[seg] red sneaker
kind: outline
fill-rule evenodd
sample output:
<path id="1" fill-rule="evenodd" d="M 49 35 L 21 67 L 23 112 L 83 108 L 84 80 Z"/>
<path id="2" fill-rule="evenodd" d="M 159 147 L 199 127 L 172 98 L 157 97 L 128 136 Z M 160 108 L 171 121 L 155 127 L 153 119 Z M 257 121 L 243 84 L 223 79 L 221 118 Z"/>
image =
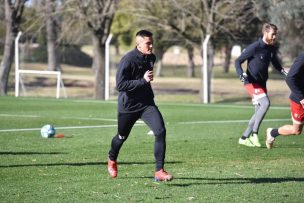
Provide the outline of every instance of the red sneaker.
<path id="1" fill-rule="evenodd" d="M 173 176 L 165 171 L 163 170 L 165 169 L 162 169 L 156 172 L 155 173 L 155 181 L 171 181 L 173 178 Z"/>
<path id="2" fill-rule="evenodd" d="M 117 169 L 117 165 L 116 161 L 111 161 L 113 160 L 108 159 L 108 171 L 109 175 L 113 178 L 116 178 L 117 176 L 118 171 Z"/>

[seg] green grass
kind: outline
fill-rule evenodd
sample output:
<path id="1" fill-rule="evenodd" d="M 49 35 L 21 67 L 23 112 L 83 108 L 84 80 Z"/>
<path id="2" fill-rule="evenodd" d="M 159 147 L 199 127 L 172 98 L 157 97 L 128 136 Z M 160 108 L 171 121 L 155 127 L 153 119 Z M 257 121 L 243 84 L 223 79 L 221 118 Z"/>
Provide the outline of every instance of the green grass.
<path id="1" fill-rule="evenodd" d="M 159 103 L 159 107 L 162 112 L 166 122 L 167 132 L 167 139 L 166 170 L 174 175 L 175 179 L 170 182 L 154 182 L 153 137 L 146 135 L 149 130 L 145 125 L 134 126 L 130 137 L 121 150 L 119 158 L 119 176 L 114 180 L 108 177 L 106 167 L 107 155 L 112 137 L 116 132 L 116 122 L 110 119 L 116 119 L 116 102 L 111 102 L 59 99 L 0 97 L 0 202 L 159 202 L 303 202 L 304 175 L 303 177 L 304 162 L 303 155 L 304 144 L 302 136 L 279 137 L 276 141 L 274 150 L 267 150 L 263 144 L 263 148 L 248 148 L 237 144 L 238 138 L 246 126 L 246 122 L 249 118 L 253 110 L 253 106 L 212 105 Z M 263 142 L 266 128 L 279 126 L 290 121 L 278 121 L 274 119 L 289 119 L 290 115 L 288 106 L 284 107 L 271 107 L 260 129 L 260 137 Z M 54 124 L 58 133 L 62 133 L 72 138 L 54 139 L 45 139 L 40 136 L 39 130 L 41 126 L 48 123 Z M 96 126 L 89 128 L 74 128 L 82 126 Z M 24 129 L 19 131 L 6 131 L 10 129 Z M 204 123 L 200 121 L 210 121 Z M 72 127 L 67 129 L 63 127 Z"/>

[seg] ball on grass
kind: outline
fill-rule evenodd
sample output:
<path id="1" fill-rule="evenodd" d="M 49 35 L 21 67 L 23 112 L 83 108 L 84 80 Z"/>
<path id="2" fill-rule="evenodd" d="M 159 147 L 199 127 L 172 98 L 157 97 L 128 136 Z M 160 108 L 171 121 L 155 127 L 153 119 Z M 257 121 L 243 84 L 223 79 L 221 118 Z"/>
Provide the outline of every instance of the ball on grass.
<path id="1" fill-rule="evenodd" d="M 49 124 L 45 125 L 42 127 L 40 133 L 41 131 L 41 136 L 44 138 L 50 138 L 54 137 L 55 133 L 56 135 L 56 131 L 54 127 L 55 126 L 53 126 Z"/>

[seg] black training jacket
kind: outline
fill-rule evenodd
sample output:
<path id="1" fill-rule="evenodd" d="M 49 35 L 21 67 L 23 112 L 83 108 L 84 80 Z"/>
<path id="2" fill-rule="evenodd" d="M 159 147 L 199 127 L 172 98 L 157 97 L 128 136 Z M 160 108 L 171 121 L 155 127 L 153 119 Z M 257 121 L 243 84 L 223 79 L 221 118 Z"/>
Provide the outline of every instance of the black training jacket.
<path id="1" fill-rule="evenodd" d="M 286 82 L 289 87 L 291 91 L 290 97 L 289 98 L 297 103 L 301 103 L 299 102 L 304 99 L 304 52 L 301 52 L 295 60 L 290 69 L 286 78 Z"/>
<path id="2" fill-rule="evenodd" d="M 147 82 L 143 77 L 147 70 L 152 70 L 155 62 L 156 58 L 154 54 L 144 55 L 135 48 L 131 51 L 126 54 L 121 60 L 117 71 L 116 80 L 116 87 L 119 92 L 118 101 L 118 112 L 124 113 L 128 113 L 135 112 L 142 110 L 150 105 L 155 105 L 154 100 L 154 94 L 150 82 Z"/>
<path id="3" fill-rule="evenodd" d="M 257 83 L 262 86 L 266 88 L 266 83 L 268 79 L 268 69 L 270 62 L 271 62 L 274 67 L 275 68 L 279 71 L 281 71 L 282 67 L 278 59 L 277 54 L 277 49 L 276 47 L 272 45 L 268 45 L 263 42 L 262 38 L 259 38 L 258 40 L 246 47 L 239 57 L 236 59 L 235 64 L 236 70 L 238 75 L 242 75 L 243 71 L 243 69 L 241 65 L 243 62 L 247 60 L 247 68 L 246 72 L 248 76 L 248 82 L 246 83 Z"/>

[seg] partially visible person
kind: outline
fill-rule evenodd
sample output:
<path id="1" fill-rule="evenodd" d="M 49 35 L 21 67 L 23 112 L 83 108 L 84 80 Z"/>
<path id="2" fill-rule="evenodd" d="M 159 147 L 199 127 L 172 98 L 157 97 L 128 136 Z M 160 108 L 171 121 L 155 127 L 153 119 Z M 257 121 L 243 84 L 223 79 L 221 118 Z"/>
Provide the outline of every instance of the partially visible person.
<path id="1" fill-rule="evenodd" d="M 301 52 L 295 60 L 290 69 L 286 78 L 286 82 L 291 91 L 290 97 L 290 101 L 291 117 L 294 125 L 284 125 L 278 128 L 272 129 L 274 128 L 268 128 L 266 134 L 266 145 L 268 149 L 272 149 L 275 138 L 280 135 L 288 136 L 289 135 L 300 135 L 302 131 L 303 127 L 304 119 L 304 52 Z"/>
<path id="2" fill-rule="evenodd" d="M 277 38 L 277 31 L 278 29 L 276 25 L 268 23 L 263 24 L 262 32 L 263 36 L 253 43 L 246 47 L 239 57 L 235 60 L 235 65 L 237 73 L 244 84 L 246 90 L 251 97 L 253 104 L 255 107 L 255 111 L 250 120 L 247 128 L 239 139 L 238 143 L 249 147 L 262 147 L 259 141 L 258 134 L 259 128 L 264 117 L 268 110 L 270 103 L 267 93 L 266 83 L 268 79 L 268 70 L 270 62 L 271 62 L 275 69 L 279 71 L 286 76 L 286 71 L 282 67 L 277 56 L 277 47 L 275 46 L 275 42 Z M 242 64 L 247 60 L 247 68 L 246 72 L 243 71 Z"/>
<path id="3" fill-rule="evenodd" d="M 136 35 L 135 39 L 136 43 L 136 48 L 127 53 L 121 60 L 117 71 L 116 80 L 116 87 L 119 92 L 118 101 L 118 127 L 117 134 L 113 137 L 108 157 L 108 170 L 109 174 L 112 178 L 116 178 L 118 174 L 117 161 L 120 149 L 128 137 L 133 126 L 138 119 L 142 119 L 149 127 L 152 130 L 155 137 L 154 147 L 155 167 L 155 172 L 154 176 L 156 181 L 168 181 L 172 180 L 173 176 L 165 171 L 164 168 L 166 148 L 166 129 L 162 115 L 159 110 L 154 101 L 154 94 L 150 83 L 153 81 L 153 68 L 156 58 L 152 52 L 153 42 L 153 34 L 146 30 L 140 30 Z"/>

